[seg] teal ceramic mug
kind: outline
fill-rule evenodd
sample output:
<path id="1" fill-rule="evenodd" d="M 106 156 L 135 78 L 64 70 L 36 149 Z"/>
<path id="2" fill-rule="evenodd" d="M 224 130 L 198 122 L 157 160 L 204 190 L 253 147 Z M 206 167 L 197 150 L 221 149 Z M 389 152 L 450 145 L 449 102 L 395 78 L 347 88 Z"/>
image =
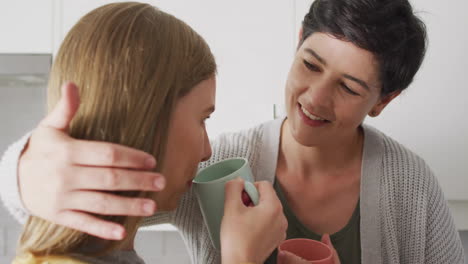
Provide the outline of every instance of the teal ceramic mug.
<path id="1" fill-rule="evenodd" d="M 225 184 L 229 181 L 240 177 L 244 179 L 244 189 L 250 198 L 254 205 L 258 205 L 259 195 L 254 183 L 252 173 L 248 161 L 244 158 L 229 158 L 211 165 L 199 171 L 193 182 L 193 188 L 198 200 L 205 223 L 208 229 L 211 240 L 215 248 L 220 249 L 220 230 L 221 222 L 224 212 L 225 188 Z"/>

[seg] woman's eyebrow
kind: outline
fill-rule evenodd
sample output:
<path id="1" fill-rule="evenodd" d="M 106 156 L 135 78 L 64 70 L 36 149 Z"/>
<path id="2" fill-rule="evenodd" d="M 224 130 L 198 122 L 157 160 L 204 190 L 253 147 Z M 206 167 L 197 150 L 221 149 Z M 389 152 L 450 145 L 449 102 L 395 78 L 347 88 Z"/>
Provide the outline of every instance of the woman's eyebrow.
<path id="1" fill-rule="evenodd" d="M 310 48 L 305 48 L 305 51 L 312 55 L 313 56 L 320 62 L 324 65 L 326 66 L 327 64 L 326 60 L 324 59 L 320 56 L 313 50 Z"/>
<path id="2" fill-rule="evenodd" d="M 355 82 L 362 86 L 364 88 L 369 91 L 370 89 L 366 82 L 362 80 L 347 74 L 344 74 L 343 77 L 350 80 Z"/>

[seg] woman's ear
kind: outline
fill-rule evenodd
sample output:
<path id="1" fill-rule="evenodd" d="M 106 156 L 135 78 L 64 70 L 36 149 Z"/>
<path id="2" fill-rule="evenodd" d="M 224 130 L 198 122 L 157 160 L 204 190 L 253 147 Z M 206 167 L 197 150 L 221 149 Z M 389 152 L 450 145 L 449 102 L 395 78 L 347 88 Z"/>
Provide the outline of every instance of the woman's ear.
<path id="1" fill-rule="evenodd" d="M 401 91 L 400 90 L 389 94 L 379 99 L 378 103 L 375 105 L 374 106 L 368 114 L 369 116 L 373 117 L 377 117 L 389 103 L 399 95 L 401 94 Z"/>

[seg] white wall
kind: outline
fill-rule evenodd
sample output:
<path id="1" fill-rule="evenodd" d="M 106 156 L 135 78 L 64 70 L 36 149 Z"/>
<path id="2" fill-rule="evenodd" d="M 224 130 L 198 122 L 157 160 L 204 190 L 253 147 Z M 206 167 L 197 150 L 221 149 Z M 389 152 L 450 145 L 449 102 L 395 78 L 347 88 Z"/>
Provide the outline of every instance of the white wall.
<path id="1" fill-rule="evenodd" d="M 12 1 L 2 0 L 0 3 L 0 53 L 52 53 L 53 25 L 53 0 L 42 0 L 38 1 L 26 0 L 18 0 Z"/>

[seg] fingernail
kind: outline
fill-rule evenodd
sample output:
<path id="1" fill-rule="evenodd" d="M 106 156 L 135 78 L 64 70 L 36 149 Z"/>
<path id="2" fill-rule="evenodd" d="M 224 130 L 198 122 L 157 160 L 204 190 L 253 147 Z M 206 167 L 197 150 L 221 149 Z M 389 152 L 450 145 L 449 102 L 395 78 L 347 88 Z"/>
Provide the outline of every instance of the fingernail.
<path id="1" fill-rule="evenodd" d="M 145 202 L 143 205 L 143 210 L 146 214 L 150 215 L 154 213 L 154 208 L 155 210 L 154 206 L 155 207 L 153 202 Z"/>
<path id="2" fill-rule="evenodd" d="M 154 186 L 160 190 L 164 189 L 165 185 L 165 181 L 164 178 L 160 177 L 159 177 L 155 179 L 154 182 Z"/>
<path id="3" fill-rule="evenodd" d="M 278 257 L 284 257 L 286 255 L 284 251 L 278 251 Z"/>
<path id="4" fill-rule="evenodd" d="M 122 239 L 123 237 L 123 231 L 119 228 L 117 228 L 112 231 L 112 236 L 116 239 Z"/>
<path id="5" fill-rule="evenodd" d="M 156 159 L 155 161 L 154 157 L 149 157 L 151 158 L 147 158 L 146 161 L 146 166 L 150 168 L 154 168 L 156 164 Z"/>

